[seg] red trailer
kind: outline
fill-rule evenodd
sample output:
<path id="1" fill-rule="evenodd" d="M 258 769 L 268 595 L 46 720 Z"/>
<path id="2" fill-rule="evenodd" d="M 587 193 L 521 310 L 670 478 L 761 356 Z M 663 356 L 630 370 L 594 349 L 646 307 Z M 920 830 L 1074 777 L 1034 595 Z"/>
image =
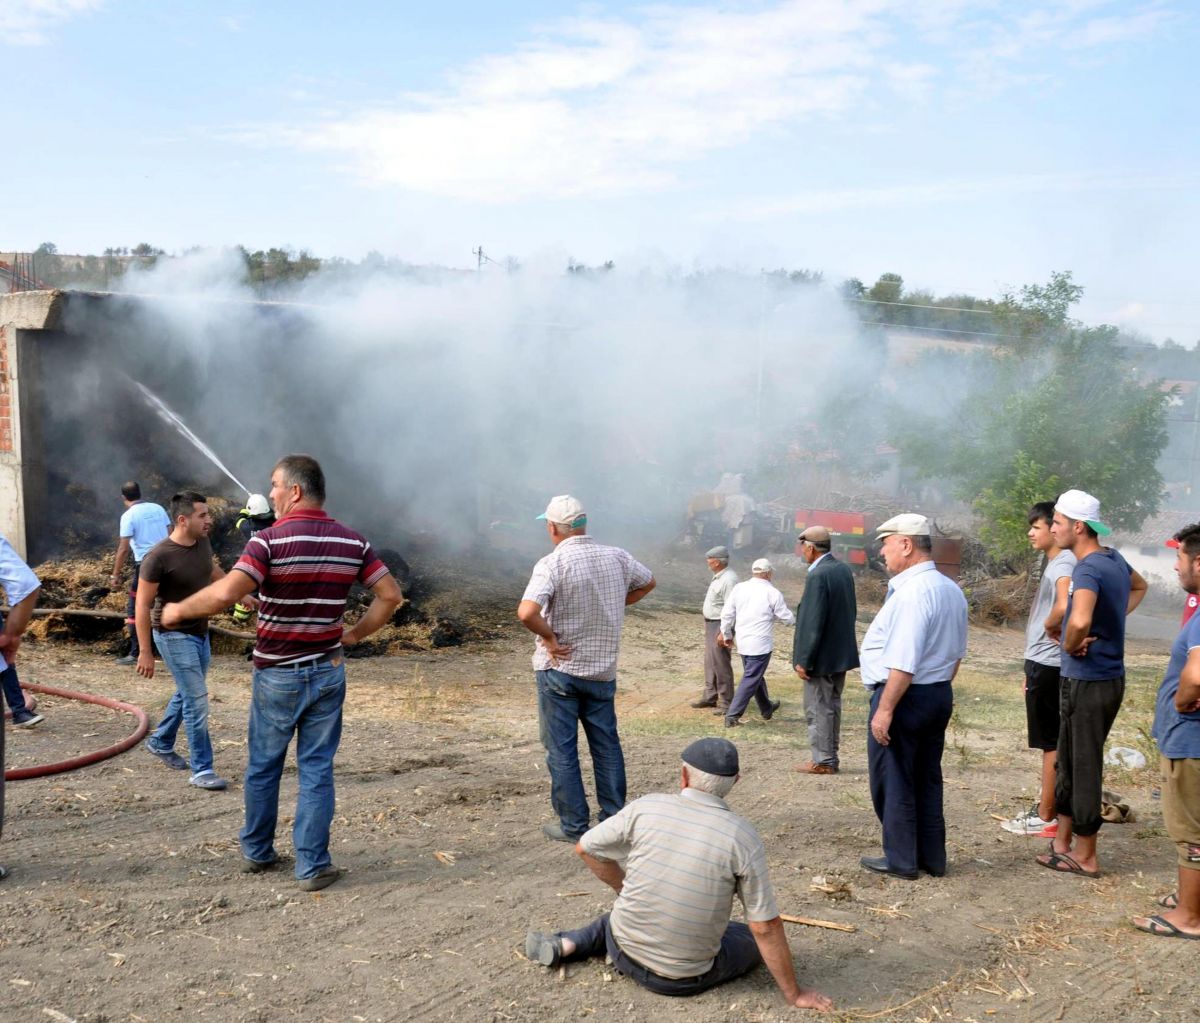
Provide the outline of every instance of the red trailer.
<path id="1" fill-rule="evenodd" d="M 860 513 L 842 512 L 825 509 L 800 509 L 795 512 L 795 527 L 798 534 L 810 526 L 821 525 L 831 532 L 832 552 L 842 560 L 853 566 L 866 567 L 868 542 L 866 516 Z M 796 542 L 795 553 L 800 556 L 800 543 Z"/>

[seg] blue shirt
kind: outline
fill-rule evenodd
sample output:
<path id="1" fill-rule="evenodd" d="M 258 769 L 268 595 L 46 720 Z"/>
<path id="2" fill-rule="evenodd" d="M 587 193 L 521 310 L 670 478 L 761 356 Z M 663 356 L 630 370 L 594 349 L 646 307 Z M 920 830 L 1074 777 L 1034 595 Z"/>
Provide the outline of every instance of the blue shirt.
<path id="1" fill-rule="evenodd" d="M 1131 587 L 1132 568 L 1114 548 L 1102 548 L 1079 561 L 1073 572 L 1064 622 L 1063 637 L 1071 615 L 1075 592 L 1082 589 L 1095 592 L 1097 596 L 1089 634 L 1096 637 L 1083 657 L 1073 657 L 1063 648 L 1060 670 L 1061 676 L 1080 680 L 1097 681 L 1124 676 L 1124 653 L 1126 614 Z"/>
<path id="2" fill-rule="evenodd" d="M 1151 734 L 1157 743 L 1161 754 L 1170 759 L 1200 759 L 1200 712 L 1181 714 L 1175 709 L 1175 697 L 1179 687 L 1180 676 L 1190 651 L 1200 646 L 1200 615 L 1195 615 L 1186 623 L 1173 643 L 1166 672 L 1157 694 L 1155 716 Z"/>
<path id="3" fill-rule="evenodd" d="M 170 530 L 170 520 L 165 510 L 157 504 L 143 501 L 139 501 L 127 508 L 120 518 L 119 537 L 130 539 L 134 560 L 140 563 L 151 548 L 167 537 Z"/>
<path id="4" fill-rule="evenodd" d="M 40 588 L 40 581 L 4 537 L 0 537 L 0 585 L 3 589 L 10 607 L 14 607 L 33 592 Z M 6 670 L 9 664 L 0 652 L 0 671 Z"/>
<path id="5" fill-rule="evenodd" d="M 887 681 L 889 670 L 894 668 L 913 675 L 912 684 L 917 685 L 948 681 L 952 677 L 956 664 L 965 656 L 967 641 L 967 601 L 958 585 L 938 571 L 933 561 L 922 561 L 899 573 L 890 580 L 887 599 L 867 631 L 860 650 L 861 672 L 864 685 L 873 686 Z"/>

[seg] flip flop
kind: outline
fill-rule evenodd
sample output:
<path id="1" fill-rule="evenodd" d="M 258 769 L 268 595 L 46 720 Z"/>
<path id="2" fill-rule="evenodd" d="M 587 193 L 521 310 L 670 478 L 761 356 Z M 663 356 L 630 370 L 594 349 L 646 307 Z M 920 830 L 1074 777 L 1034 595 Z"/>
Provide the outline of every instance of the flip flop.
<path id="1" fill-rule="evenodd" d="M 1070 855 L 1063 853 L 1051 852 L 1045 860 L 1040 857 L 1035 861 L 1040 865 L 1055 872 L 1072 874 L 1093 879 L 1101 877 L 1100 871 L 1089 871 L 1084 869 Z"/>
<path id="2" fill-rule="evenodd" d="M 1172 892 L 1155 899 L 1156 904 L 1168 910 L 1178 908 L 1178 896 L 1177 892 Z"/>
<path id="3" fill-rule="evenodd" d="M 1200 934 L 1186 933 L 1159 915 L 1155 915 L 1145 918 L 1145 926 L 1134 921 L 1134 925 L 1137 929 L 1156 936 L 1200 941 Z"/>

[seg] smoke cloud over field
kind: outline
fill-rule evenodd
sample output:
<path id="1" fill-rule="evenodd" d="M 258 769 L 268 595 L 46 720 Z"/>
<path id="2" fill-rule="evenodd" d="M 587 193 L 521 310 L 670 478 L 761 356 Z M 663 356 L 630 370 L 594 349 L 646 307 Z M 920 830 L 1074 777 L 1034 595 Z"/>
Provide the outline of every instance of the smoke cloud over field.
<path id="1" fill-rule="evenodd" d="M 613 540 L 635 533 L 669 535 L 680 525 L 689 493 L 711 487 L 723 472 L 754 472 L 764 446 L 786 444 L 835 381 L 862 372 L 863 354 L 854 321 L 831 291 L 754 273 L 642 271 L 442 273 L 404 278 L 377 276 L 335 285 L 317 277 L 283 303 L 263 303 L 234 283 L 243 268 L 234 253 L 209 253 L 165 263 L 130 280 L 132 295 L 72 304 L 64 343 L 46 348 L 46 374 L 60 395 L 48 428 L 48 449 L 68 459 L 71 480 L 113 497 L 121 479 L 156 466 L 166 486 L 220 481 L 228 498 L 245 498 L 148 407 L 129 380 L 143 384 L 174 409 L 248 487 L 265 492 L 271 466 L 284 452 L 309 451 L 327 468 L 332 513 L 395 538 L 431 530 L 449 545 L 466 545 L 486 531 L 527 523 L 553 493 L 573 492 L 587 504 L 595 531 Z"/>

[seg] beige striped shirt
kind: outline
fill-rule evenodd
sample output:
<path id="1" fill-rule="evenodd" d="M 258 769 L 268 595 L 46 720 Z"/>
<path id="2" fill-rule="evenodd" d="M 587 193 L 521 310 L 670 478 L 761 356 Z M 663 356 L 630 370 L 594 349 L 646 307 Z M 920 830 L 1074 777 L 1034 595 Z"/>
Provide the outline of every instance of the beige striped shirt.
<path id="1" fill-rule="evenodd" d="M 596 857 L 622 863 L 626 877 L 612 910 L 610 927 L 618 945 L 630 958 L 660 976 L 679 979 L 701 975 L 711 967 L 730 917 L 734 894 L 742 901 L 747 921 L 767 921 L 778 915 L 762 840 L 751 824 L 733 812 L 723 799 L 689 787 L 677 795 L 655 794 L 642 797 L 586 833 L 581 840 L 584 851 Z"/>

